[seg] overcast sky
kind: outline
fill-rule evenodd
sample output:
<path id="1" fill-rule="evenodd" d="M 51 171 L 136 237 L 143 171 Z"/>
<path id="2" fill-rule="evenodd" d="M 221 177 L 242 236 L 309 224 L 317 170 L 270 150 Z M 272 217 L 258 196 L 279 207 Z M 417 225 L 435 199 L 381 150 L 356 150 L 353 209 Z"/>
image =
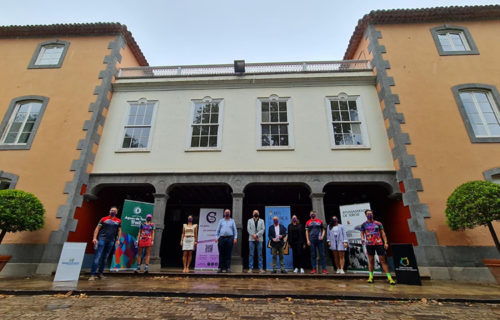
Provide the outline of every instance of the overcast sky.
<path id="1" fill-rule="evenodd" d="M 127 25 L 151 65 L 173 65 L 231 63 L 236 59 L 243 59 L 250 62 L 302 61 L 325 60 L 342 60 L 348 41 L 359 19 L 365 14 L 378 9 L 413 8 L 460 5 L 476 5 L 499 4 L 499 0 L 456 0 L 452 1 L 438 0 L 352 0 L 346 1 L 328 0 L 127 0 L 0 0 L 0 25 L 24 25 L 65 23 L 118 22 Z"/>

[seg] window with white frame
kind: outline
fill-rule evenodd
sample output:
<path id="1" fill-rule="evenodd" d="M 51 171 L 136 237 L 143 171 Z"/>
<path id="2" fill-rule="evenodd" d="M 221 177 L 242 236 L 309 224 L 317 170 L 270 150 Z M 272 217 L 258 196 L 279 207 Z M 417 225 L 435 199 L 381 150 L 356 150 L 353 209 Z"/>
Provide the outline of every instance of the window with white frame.
<path id="1" fill-rule="evenodd" d="M 29 100 L 27 101 L 21 101 L 17 103 L 5 130 L 1 140 L 1 143 L 5 145 L 24 145 L 28 143 L 30 137 L 34 132 L 36 122 L 37 123 L 43 103 L 39 101 Z"/>
<path id="2" fill-rule="evenodd" d="M 445 26 L 436 27 L 431 29 L 431 32 L 440 55 L 469 55 L 480 54 L 472 38 L 472 36 L 467 27 L 443 25 Z"/>
<path id="3" fill-rule="evenodd" d="M 213 99 L 210 97 L 206 97 L 201 100 L 192 100 L 192 112 L 189 144 L 188 149 L 216 149 L 220 148 L 221 144 L 222 115 L 223 113 L 223 99 Z"/>
<path id="4" fill-rule="evenodd" d="M 64 50 L 65 45 L 59 45 L 55 44 L 53 45 L 46 45 L 42 47 L 35 63 L 35 65 L 55 65 L 59 63 L 62 54 Z"/>
<path id="5" fill-rule="evenodd" d="M 61 67 L 67 51 L 70 44 L 68 41 L 60 40 L 52 40 L 39 43 L 33 55 L 28 68 L 31 69 L 57 68 Z"/>
<path id="6" fill-rule="evenodd" d="M 442 47 L 443 51 L 469 51 L 470 47 L 462 31 L 449 30 L 451 31 L 444 31 L 438 33 L 438 38 Z"/>
<path id="7" fill-rule="evenodd" d="M 363 117 L 360 100 L 359 96 L 349 96 L 344 93 L 342 93 L 337 96 L 327 98 L 327 112 L 328 116 L 332 148 L 353 147 L 368 147 L 368 141 L 365 125 L 363 122 Z"/>
<path id="8" fill-rule="evenodd" d="M 471 126 L 476 137 L 500 137 L 500 120 L 499 109 L 492 97 L 490 92 L 479 90 L 466 90 L 460 91 L 459 95 L 462 102 Z"/>
<path id="9" fill-rule="evenodd" d="M 275 95 L 273 95 L 268 98 L 263 98 L 259 99 L 260 108 L 259 112 L 260 118 L 260 146 L 264 148 L 283 147 L 287 148 L 292 146 L 292 139 L 290 121 L 289 98 L 281 98 Z"/>
<path id="10" fill-rule="evenodd" d="M 151 131 L 156 101 L 147 101 L 146 99 L 142 99 L 136 102 L 129 102 L 129 108 L 124 127 L 124 133 L 121 146 L 122 149 L 134 150 L 147 149 L 150 147 Z"/>

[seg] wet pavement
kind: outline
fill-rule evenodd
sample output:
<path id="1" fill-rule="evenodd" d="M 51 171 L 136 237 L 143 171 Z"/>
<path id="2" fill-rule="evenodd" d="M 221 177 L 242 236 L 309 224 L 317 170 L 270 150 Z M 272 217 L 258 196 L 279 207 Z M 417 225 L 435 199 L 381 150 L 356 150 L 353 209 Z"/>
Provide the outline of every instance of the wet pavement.
<path id="1" fill-rule="evenodd" d="M 248 320 L 253 319 L 265 320 L 280 319 L 382 319 L 417 320 L 450 319 L 456 320 L 469 319 L 500 319 L 500 305 L 483 303 L 456 303 L 427 300 L 411 301 L 376 301 L 297 299 L 289 298 L 272 299 L 254 298 L 211 298 L 163 297 L 97 297 L 82 295 L 67 296 L 63 294 L 56 295 L 16 296 L 0 295 L 0 314 L 2 319 L 100 319 L 104 320 L 153 319 L 207 319 L 211 320 L 242 319 Z"/>
<path id="2" fill-rule="evenodd" d="M 104 280 L 88 281 L 86 276 L 82 275 L 77 283 L 53 283 L 51 277 L 13 278 L 0 278 L 0 294 L 29 295 L 54 294 L 67 293 L 71 295 L 85 294 L 89 296 L 98 295 L 161 297 L 184 297 L 201 298 L 210 297 L 249 298 L 271 298 L 320 299 L 333 300 L 337 299 L 390 301 L 391 300 L 419 300 L 423 299 L 434 300 L 441 302 L 461 302 L 466 301 L 479 302 L 500 303 L 500 285 L 460 283 L 452 281 L 438 281 L 424 280 L 422 286 L 414 286 L 399 284 L 395 286 L 390 286 L 383 277 L 377 277 L 374 284 L 367 284 L 365 277 L 354 276 L 346 277 L 322 276 L 283 276 L 243 274 L 218 275 L 210 274 L 185 275 L 179 274 L 163 274 L 137 275 L 120 273 L 118 274 L 108 274 Z"/>

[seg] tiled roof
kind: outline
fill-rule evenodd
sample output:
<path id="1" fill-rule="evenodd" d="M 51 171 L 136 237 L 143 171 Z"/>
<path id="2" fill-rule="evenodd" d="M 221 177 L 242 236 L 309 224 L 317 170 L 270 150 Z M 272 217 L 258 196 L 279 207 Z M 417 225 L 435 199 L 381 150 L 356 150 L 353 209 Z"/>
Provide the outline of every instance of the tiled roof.
<path id="1" fill-rule="evenodd" d="M 9 26 L 0 26 L 0 38 L 13 37 L 41 37 L 45 36 L 96 35 L 110 35 L 121 34 L 124 38 L 132 51 L 138 62 L 142 66 L 147 66 L 149 65 L 140 48 L 136 42 L 130 31 L 128 31 L 126 26 L 119 23 L 78 23 L 74 24 L 63 24 L 41 25 Z"/>
<path id="2" fill-rule="evenodd" d="M 352 57 L 363 36 L 366 27 L 370 24 L 393 24 L 416 23 L 427 22 L 450 21 L 479 20 L 483 20 L 500 19 L 500 5 L 489 5 L 487 6 L 463 6 L 441 7 L 414 9 L 405 9 L 383 10 L 372 11 L 359 20 L 357 25 L 350 39 L 344 58 L 346 60 L 352 59 Z"/>

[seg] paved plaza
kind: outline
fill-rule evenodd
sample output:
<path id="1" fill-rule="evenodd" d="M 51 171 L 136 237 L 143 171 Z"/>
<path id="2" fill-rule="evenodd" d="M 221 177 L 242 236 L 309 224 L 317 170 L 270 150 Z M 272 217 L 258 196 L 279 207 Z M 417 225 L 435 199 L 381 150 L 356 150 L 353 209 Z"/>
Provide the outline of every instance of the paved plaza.
<path id="1" fill-rule="evenodd" d="M 500 319 L 500 305 L 483 303 L 451 303 L 428 300 L 410 301 L 381 301 L 296 299 L 288 298 L 273 299 L 255 298 L 198 298 L 176 297 L 126 297 L 73 295 L 58 294 L 56 295 L 21 296 L 0 295 L 0 313 L 3 319 L 100 319 L 104 320 L 151 319 L 260 319 L 382 319 L 420 320 L 443 319 Z"/>

